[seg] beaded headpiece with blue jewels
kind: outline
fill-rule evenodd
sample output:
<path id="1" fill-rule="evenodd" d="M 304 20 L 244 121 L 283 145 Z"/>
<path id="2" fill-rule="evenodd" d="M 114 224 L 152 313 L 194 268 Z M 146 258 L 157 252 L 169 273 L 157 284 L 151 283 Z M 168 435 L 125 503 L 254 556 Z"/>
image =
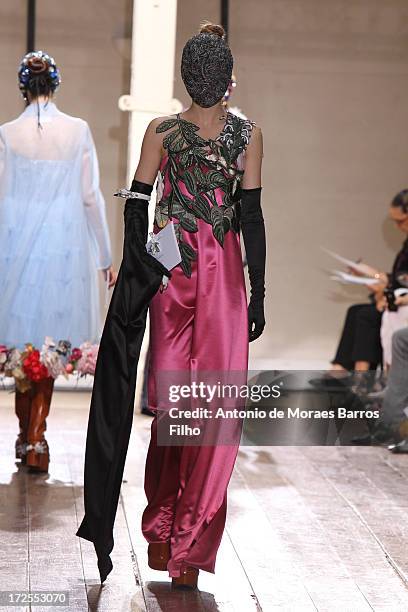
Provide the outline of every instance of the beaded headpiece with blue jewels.
<path id="1" fill-rule="evenodd" d="M 39 50 L 40 51 L 31 52 L 25 55 L 21 62 L 18 73 L 19 87 L 24 99 L 27 99 L 27 91 L 30 81 L 37 76 L 42 76 L 48 79 L 51 92 L 53 92 L 57 89 L 61 82 L 61 78 L 60 73 L 53 58 L 43 51 Z"/>

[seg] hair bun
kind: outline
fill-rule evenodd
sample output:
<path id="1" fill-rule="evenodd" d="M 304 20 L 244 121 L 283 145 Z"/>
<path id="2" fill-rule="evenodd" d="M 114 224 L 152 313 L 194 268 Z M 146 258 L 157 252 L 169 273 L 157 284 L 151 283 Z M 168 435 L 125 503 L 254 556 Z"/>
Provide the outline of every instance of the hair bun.
<path id="1" fill-rule="evenodd" d="M 43 58 L 39 57 L 33 57 L 29 59 L 27 64 L 31 72 L 35 74 L 40 74 L 48 70 L 48 66 L 46 62 Z"/>
<path id="2" fill-rule="evenodd" d="M 207 34 L 213 34 L 219 36 L 220 38 L 224 38 L 225 36 L 225 29 L 221 25 L 210 23 L 212 22 L 204 22 L 200 27 L 199 33 L 202 34 L 202 33 Z"/>

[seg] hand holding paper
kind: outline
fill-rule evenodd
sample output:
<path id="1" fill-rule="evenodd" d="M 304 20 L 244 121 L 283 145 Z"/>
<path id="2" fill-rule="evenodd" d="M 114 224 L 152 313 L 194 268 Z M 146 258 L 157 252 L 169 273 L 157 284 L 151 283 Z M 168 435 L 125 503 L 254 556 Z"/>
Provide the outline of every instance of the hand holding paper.
<path id="1" fill-rule="evenodd" d="M 374 268 L 366 264 L 359 262 L 355 262 L 349 259 L 343 257 L 334 252 L 322 247 L 321 248 L 328 254 L 348 267 L 348 272 L 345 272 L 337 270 L 333 271 L 332 279 L 345 283 L 361 285 L 366 285 L 370 289 L 375 292 L 382 290 L 388 283 L 387 275 L 378 271 Z"/>
<path id="2" fill-rule="evenodd" d="M 321 247 L 324 251 L 357 273 L 364 276 L 369 277 L 374 277 L 374 275 L 380 273 L 376 269 L 372 267 L 367 264 L 360 262 L 356 262 L 343 257 L 334 252 L 327 249 L 323 247 Z M 372 281 L 372 278 L 369 280 Z"/>

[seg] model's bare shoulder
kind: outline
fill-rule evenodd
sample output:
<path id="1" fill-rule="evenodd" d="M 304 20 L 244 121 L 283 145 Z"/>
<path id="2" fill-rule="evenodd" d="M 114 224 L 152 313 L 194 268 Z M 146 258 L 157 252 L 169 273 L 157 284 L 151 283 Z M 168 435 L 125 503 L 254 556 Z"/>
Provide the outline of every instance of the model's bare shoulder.
<path id="1" fill-rule="evenodd" d="M 262 141 L 262 131 L 259 125 L 253 122 L 252 125 L 252 133 L 251 140 L 258 141 Z"/>
<path id="2" fill-rule="evenodd" d="M 247 153 L 252 154 L 257 154 L 263 156 L 263 136 L 262 131 L 259 125 L 253 123 L 252 125 L 251 134 L 248 145 L 247 149 Z"/>

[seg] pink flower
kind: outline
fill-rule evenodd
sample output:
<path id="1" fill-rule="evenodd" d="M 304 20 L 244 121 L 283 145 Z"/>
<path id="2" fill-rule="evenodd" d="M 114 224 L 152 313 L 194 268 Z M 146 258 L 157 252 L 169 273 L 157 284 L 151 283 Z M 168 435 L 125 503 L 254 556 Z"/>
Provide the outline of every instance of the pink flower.
<path id="1" fill-rule="evenodd" d="M 77 364 L 77 369 L 80 374 L 83 375 L 89 374 L 94 375 L 95 371 L 98 353 L 99 345 L 97 344 L 92 345 L 90 342 L 86 342 L 80 345 L 80 350 L 82 351 L 82 355 Z"/>

